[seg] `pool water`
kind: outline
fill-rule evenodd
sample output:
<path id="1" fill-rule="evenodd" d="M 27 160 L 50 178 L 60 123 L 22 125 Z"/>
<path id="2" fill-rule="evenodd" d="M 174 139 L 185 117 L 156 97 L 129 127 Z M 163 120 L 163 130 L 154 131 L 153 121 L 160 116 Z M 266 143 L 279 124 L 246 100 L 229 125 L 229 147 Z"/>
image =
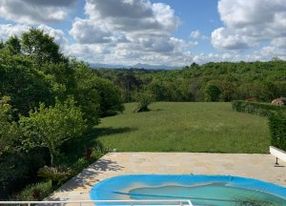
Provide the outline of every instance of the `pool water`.
<path id="1" fill-rule="evenodd" d="M 97 200 L 102 199 L 106 200 L 113 199 L 117 200 L 122 199 L 146 200 L 167 199 L 190 199 L 194 205 L 223 206 L 286 206 L 286 188 L 270 183 L 263 182 L 258 180 L 246 178 L 230 176 L 215 176 L 193 175 L 129 175 L 125 176 L 118 176 L 103 181 L 95 185 L 90 192 L 91 199 Z"/>
<path id="2" fill-rule="evenodd" d="M 249 206 L 252 204 L 258 205 L 258 203 L 264 206 L 268 205 L 275 206 L 286 205 L 283 199 L 270 194 L 264 193 L 258 191 L 254 191 L 243 189 L 227 186 L 224 184 L 210 183 L 210 184 L 199 186 L 192 186 L 188 187 L 184 186 L 174 186 L 170 185 L 159 187 L 145 187 L 134 189 L 129 191 L 129 197 L 132 199 L 191 199 L 193 204 L 198 205 L 205 205 L 230 206 L 245 205 Z"/>

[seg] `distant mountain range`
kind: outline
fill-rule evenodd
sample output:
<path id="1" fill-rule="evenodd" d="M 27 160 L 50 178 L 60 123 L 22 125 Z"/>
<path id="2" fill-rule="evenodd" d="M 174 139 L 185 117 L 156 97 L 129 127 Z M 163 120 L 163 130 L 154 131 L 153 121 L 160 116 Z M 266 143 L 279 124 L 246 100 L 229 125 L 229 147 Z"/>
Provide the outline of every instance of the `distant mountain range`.
<path id="1" fill-rule="evenodd" d="M 167 70 L 179 68 L 180 67 L 175 67 L 163 65 L 158 65 L 142 64 L 139 63 L 131 66 L 122 65 L 106 64 L 90 64 L 91 67 L 96 68 L 110 68 L 115 69 L 124 68 L 128 69 L 132 68 L 141 69 L 160 70 Z"/>

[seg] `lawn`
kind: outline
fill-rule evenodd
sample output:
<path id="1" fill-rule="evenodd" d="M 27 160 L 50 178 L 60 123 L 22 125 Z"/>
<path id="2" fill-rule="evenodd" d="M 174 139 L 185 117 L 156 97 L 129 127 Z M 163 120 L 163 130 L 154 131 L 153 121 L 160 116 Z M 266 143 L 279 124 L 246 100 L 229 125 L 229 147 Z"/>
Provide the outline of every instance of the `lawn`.
<path id="1" fill-rule="evenodd" d="M 101 123 L 96 129 L 96 135 L 98 140 L 107 148 L 118 151 L 142 151 L 163 152 L 167 151 L 190 152 L 211 152 L 234 153 L 267 153 L 270 142 L 270 136 L 266 118 L 254 115 L 232 111 L 230 103 L 179 103 L 162 102 L 155 103 L 150 106 L 151 111 L 142 113 L 132 113 L 135 104 L 131 103 L 125 105 L 126 108 L 123 114 L 111 117 L 103 118 Z"/>

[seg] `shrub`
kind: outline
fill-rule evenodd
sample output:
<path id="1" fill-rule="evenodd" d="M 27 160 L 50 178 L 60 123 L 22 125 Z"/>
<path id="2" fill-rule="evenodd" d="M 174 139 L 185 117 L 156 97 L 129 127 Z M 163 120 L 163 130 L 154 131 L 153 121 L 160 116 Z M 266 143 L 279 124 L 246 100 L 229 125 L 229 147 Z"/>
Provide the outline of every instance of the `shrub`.
<path id="1" fill-rule="evenodd" d="M 57 185 L 62 182 L 69 178 L 71 176 L 71 172 L 69 168 L 61 167 L 49 167 L 45 166 L 45 167 L 39 169 L 38 174 L 39 177 L 42 177 L 52 181 L 52 185 Z"/>
<path id="2" fill-rule="evenodd" d="M 205 97 L 205 100 L 209 102 L 214 102 L 219 101 L 220 96 L 221 94 L 221 90 L 217 86 L 212 84 L 208 84 L 205 89 L 204 93 Z"/>
<path id="3" fill-rule="evenodd" d="M 40 105 L 40 108 L 33 112 L 30 112 L 30 117 L 20 117 L 20 125 L 26 138 L 28 142 L 30 142 L 31 147 L 44 147 L 48 148 L 50 155 L 50 162 L 51 166 L 54 166 L 54 161 L 59 153 L 59 149 L 62 144 L 67 141 L 81 136 L 85 132 L 86 128 L 86 122 L 83 118 L 82 112 L 79 108 L 75 106 L 75 103 L 73 99 L 68 99 L 63 103 L 57 101 L 54 107 L 47 107 L 43 104 Z"/>
<path id="4" fill-rule="evenodd" d="M 269 117 L 269 125 L 271 136 L 271 144 L 274 146 L 283 150 L 286 150 L 286 112 L 273 112 Z"/>
<path id="5" fill-rule="evenodd" d="M 232 101 L 232 106 L 233 110 L 240 112 L 244 112 L 248 113 L 257 114 L 263 116 L 270 116 L 272 112 L 277 111 L 286 111 L 286 107 L 284 106 L 279 106 L 266 103 L 253 102 L 240 100 L 234 100 L 236 101 Z"/>
<path id="6" fill-rule="evenodd" d="M 148 106 L 153 102 L 153 98 L 151 94 L 147 93 L 141 93 L 143 94 L 139 94 L 137 98 L 138 102 L 138 104 L 134 111 L 135 112 L 144 112 L 149 111 L 149 110 Z"/>
<path id="7" fill-rule="evenodd" d="M 49 182 L 43 182 L 30 185 L 29 185 L 17 195 L 16 196 L 15 198 L 18 200 L 25 201 L 37 201 L 42 200 L 50 194 L 53 190 L 51 181 L 47 181 Z"/>

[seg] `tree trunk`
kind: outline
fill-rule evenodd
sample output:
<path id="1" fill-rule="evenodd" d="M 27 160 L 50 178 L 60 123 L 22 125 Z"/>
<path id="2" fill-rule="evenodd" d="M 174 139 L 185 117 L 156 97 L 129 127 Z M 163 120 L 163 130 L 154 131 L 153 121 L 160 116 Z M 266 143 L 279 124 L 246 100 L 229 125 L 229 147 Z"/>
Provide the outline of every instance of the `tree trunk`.
<path id="1" fill-rule="evenodd" d="M 50 166 L 53 167 L 54 165 L 54 155 L 52 151 L 50 151 Z"/>

